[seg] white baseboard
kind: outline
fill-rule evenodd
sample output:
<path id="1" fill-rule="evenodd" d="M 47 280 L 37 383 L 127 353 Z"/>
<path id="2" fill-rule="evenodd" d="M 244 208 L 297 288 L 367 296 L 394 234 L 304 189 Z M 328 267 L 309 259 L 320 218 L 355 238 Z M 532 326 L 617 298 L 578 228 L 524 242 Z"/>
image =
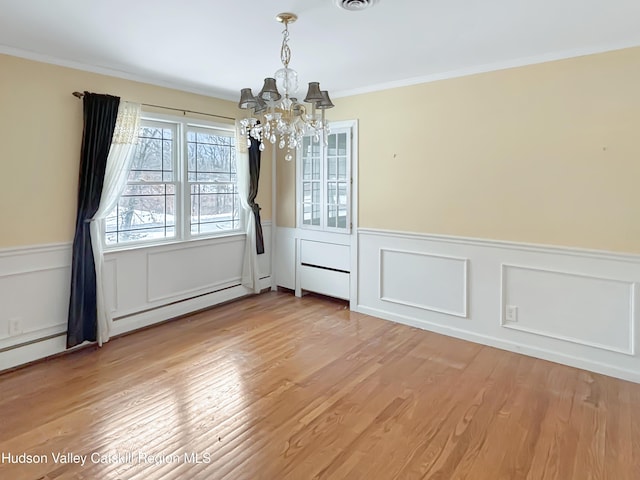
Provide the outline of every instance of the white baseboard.
<path id="1" fill-rule="evenodd" d="M 219 304 L 253 294 L 252 290 L 240 285 L 235 286 L 187 300 L 179 302 L 114 320 L 111 335 L 115 336 L 149 326 L 197 311 L 209 308 Z M 260 278 L 260 289 L 266 289 L 271 287 L 271 277 Z"/>
<path id="2" fill-rule="evenodd" d="M 634 382 L 640 383 L 640 371 L 625 369 L 614 365 L 591 361 L 585 358 L 568 355 L 559 352 L 520 343 L 513 342 L 502 339 L 442 325 L 360 305 L 358 305 L 356 311 L 365 314 L 402 324 L 448 336 L 496 348 L 582 369 Z"/>
<path id="3" fill-rule="evenodd" d="M 111 333 L 113 337 L 166 321 L 220 304 L 253 294 L 252 290 L 242 286 L 236 286 L 226 289 L 136 314 L 114 321 Z M 44 337 L 0 351 L 0 371 L 12 368 L 54 355 L 60 354 L 67 351 L 66 346 L 66 331 L 55 333 L 49 337 Z M 271 277 L 260 278 L 260 289 L 268 289 L 271 285 Z"/>
<path id="4" fill-rule="evenodd" d="M 46 338 L 32 343 L 8 350 L 0 352 L 0 371 L 13 368 L 19 366 L 66 351 L 66 333 L 62 333 L 52 338 Z"/>

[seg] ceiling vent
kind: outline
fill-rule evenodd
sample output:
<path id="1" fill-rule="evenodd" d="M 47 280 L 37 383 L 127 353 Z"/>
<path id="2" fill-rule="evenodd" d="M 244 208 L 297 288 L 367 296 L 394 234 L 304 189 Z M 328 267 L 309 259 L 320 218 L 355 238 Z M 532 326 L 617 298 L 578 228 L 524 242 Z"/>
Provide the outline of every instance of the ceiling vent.
<path id="1" fill-rule="evenodd" d="M 349 11 L 359 11 L 364 10 L 371 7 L 376 4 L 378 0 L 336 0 L 336 3 L 339 8 Z"/>

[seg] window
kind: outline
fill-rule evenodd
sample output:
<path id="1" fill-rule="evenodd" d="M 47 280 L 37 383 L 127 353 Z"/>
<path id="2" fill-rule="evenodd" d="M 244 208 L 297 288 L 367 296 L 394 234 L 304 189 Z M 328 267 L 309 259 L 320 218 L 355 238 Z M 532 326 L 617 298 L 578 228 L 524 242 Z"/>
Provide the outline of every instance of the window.
<path id="1" fill-rule="evenodd" d="M 305 136 L 298 152 L 298 163 L 299 180 L 298 185 L 299 225 L 303 228 L 310 228 L 349 233 L 351 228 L 351 216 L 350 212 L 351 198 L 351 128 L 333 128 L 325 143 L 322 138 L 316 142 L 312 136 Z"/>
<path id="2" fill-rule="evenodd" d="M 237 192 L 237 179 L 235 155 L 235 139 L 229 135 L 222 135 L 218 132 L 200 127 L 187 130 L 188 172 L 191 212 L 190 231 L 192 235 L 238 230 L 240 226 L 240 204 Z"/>
<path id="3" fill-rule="evenodd" d="M 105 242 L 108 246 L 138 242 L 154 243 L 169 240 L 180 240 L 241 230 L 241 207 L 237 191 L 235 132 L 231 127 L 222 127 L 180 120 L 172 121 L 158 118 L 142 120 L 136 147 L 126 186 L 115 208 L 106 218 L 105 233 Z"/>

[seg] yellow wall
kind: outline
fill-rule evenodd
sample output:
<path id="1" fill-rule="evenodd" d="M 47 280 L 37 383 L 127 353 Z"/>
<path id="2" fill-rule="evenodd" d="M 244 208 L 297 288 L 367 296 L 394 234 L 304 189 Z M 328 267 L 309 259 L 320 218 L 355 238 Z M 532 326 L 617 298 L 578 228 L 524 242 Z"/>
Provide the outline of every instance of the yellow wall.
<path id="1" fill-rule="evenodd" d="M 130 101 L 168 106 L 234 117 L 239 113 L 235 103 L 214 98 L 17 58 L 4 55 L 0 55 L 0 189 L 0 248 L 72 241 L 75 218 L 80 145 L 82 137 L 82 102 L 71 95 L 75 90 L 116 95 Z M 271 220 L 271 153 L 265 152 L 262 162 L 260 189 L 257 200 L 262 207 L 262 220 Z"/>
<path id="2" fill-rule="evenodd" d="M 276 149 L 276 211 L 276 223 L 278 226 L 294 228 L 296 221 L 296 194 L 295 190 L 296 174 L 296 161 L 287 161 L 284 159 L 286 152 L 283 150 Z"/>
<path id="3" fill-rule="evenodd" d="M 335 109 L 329 111 L 332 120 L 359 119 L 359 227 L 464 236 L 640 253 L 640 47 L 618 51 L 517 68 L 337 99 Z M 279 205 L 295 202 L 291 186 L 281 186 Z M 296 222 L 294 216 L 285 217 L 278 212 L 278 224 L 291 226 Z"/>

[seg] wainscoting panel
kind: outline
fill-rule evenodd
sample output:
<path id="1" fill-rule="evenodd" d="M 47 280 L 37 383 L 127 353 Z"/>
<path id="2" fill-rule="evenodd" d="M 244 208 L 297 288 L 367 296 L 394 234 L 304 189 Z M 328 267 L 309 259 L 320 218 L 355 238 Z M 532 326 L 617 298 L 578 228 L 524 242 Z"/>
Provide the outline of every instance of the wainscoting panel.
<path id="1" fill-rule="evenodd" d="M 446 256 L 407 251 L 387 249 L 380 249 L 379 268 L 379 298 L 385 301 L 462 317 L 467 317 L 467 259 L 455 258 Z"/>
<path id="2" fill-rule="evenodd" d="M 511 242 L 367 229 L 358 229 L 358 311 L 420 328 L 629 380 L 640 382 L 640 358 L 635 347 L 639 342 L 638 311 L 635 305 L 640 281 L 640 256 Z"/>
<path id="3" fill-rule="evenodd" d="M 274 270 L 276 279 L 276 285 L 287 289 L 294 290 L 296 285 L 295 270 L 296 272 L 296 228 L 276 227 L 276 234 L 275 257 L 275 266 Z"/>
<path id="4" fill-rule="evenodd" d="M 505 327 L 632 355 L 633 349 L 634 283 L 630 282 L 590 276 L 511 265 L 503 265 L 502 272 L 503 305 L 502 316 L 502 323 Z M 507 308 L 513 309 L 514 318 L 508 319 Z"/>
<path id="5" fill-rule="evenodd" d="M 242 273 L 242 261 L 245 245 L 245 236 L 236 236 L 212 243 L 196 243 L 174 248 L 147 252 L 148 276 L 148 284 L 147 301 L 151 303 L 171 301 L 195 296 L 215 290 L 239 284 Z"/>
<path id="6" fill-rule="evenodd" d="M 265 250 L 263 254 L 258 255 L 258 266 L 260 274 L 260 278 L 270 278 L 273 266 L 272 251 L 272 228 L 270 222 L 266 224 L 263 224 L 263 228 L 264 246 Z"/>
<path id="7" fill-rule="evenodd" d="M 0 277 L 0 302 L 3 318 L 0 337 L 0 349 L 16 343 L 24 343 L 36 340 L 43 335 L 50 335 L 54 332 L 66 332 L 66 319 L 68 311 L 70 267 L 58 267 L 36 272 L 32 272 Z M 12 321 L 17 327 L 17 331 L 12 331 Z"/>
<path id="8" fill-rule="evenodd" d="M 103 274 L 106 280 L 104 285 L 105 289 L 106 303 L 111 306 L 110 310 L 112 315 L 118 310 L 118 285 L 117 281 L 118 277 L 117 268 L 117 258 L 110 258 L 104 260 L 104 270 Z"/>
<path id="9" fill-rule="evenodd" d="M 67 244 L 52 245 L 0 251 L 0 352 L 10 349 L 13 345 L 28 344 L 44 337 L 66 332 L 66 320 L 68 311 L 70 274 L 71 246 Z M 2 353 L 0 353 L 0 369 L 2 369 Z"/>
<path id="10" fill-rule="evenodd" d="M 105 255 L 104 271 L 107 303 L 115 319 L 111 327 L 111 335 L 117 335 L 252 293 L 240 284 L 240 280 L 245 240 L 243 235 L 213 239 L 206 239 L 178 244 L 108 251 Z M 0 250 L 0 371 L 64 351 L 69 295 L 71 252 L 71 244 L 59 244 Z M 266 221 L 263 225 L 265 236 L 265 255 L 258 256 L 262 289 L 271 286 L 271 223 Z"/>

